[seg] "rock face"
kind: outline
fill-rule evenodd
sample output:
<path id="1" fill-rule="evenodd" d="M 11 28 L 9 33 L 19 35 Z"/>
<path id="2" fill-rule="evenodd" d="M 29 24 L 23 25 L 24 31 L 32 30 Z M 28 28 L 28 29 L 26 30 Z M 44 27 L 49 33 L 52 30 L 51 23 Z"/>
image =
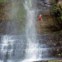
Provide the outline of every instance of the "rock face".
<path id="1" fill-rule="evenodd" d="M 48 32 L 46 33 L 53 32 L 60 31 L 61 28 L 60 27 L 58 24 L 57 20 L 53 17 L 55 16 L 52 16 L 51 11 L 52 11 L 51 7 L 52 9 L 52 4 L 51 0 L 46 0 L 48 1 L 44 0 L 39 0 L 37 4 L 38 12 L 38 16 L 40 13 L 43 17 L 42 16 L 43 20 L 43 21 L 37 23 L 39 24 L 38 27 L 39 32 L 41 33 Z M 61 5 L 60 1 L 61 3 L 61 0 L 57 3 Z"/>
<path id="2" fill-rule="evenodd" d="M 9 5 L 6 3 L 0 3 L 0 34 L 5 34 L 7 21 L 8 21 L 8 15 L 6 13 L 5 7 Z"/>
<path id="3" fill-rule="evenodd" d="M 18 2 L 17 1 L 12 2 L 11 0 L 9 2 L 2 2 L 2 3 L 0 3 L 0 34 L 7 34 L 7 33 L 10 33 L 11 30 L 10 29 L 12 29 L 13 32 L 12 26 L 14 26 L 12 25 L 14 23 L 15 24 L 16 22 L 15 23 L 13 21 L 16 20 L 16 17 L 17 17 L 17 11 L 18 11 L 18 8 L 19 6 L 18 6 Z M 11 26 L 12 25 L 12 26 Z M 10 28 L 11 27 L 11 28 Z M 9 28 L 10 28 L 10 29 Z M 8 32 L 9 31 L 9 32 Z"/>
<path id="4" fill-rule="evenodd" d="M 38 28 L 38 32 L 41 35 L 39 36 L 39 42 L 41 45 L 42 43 L 48 46 L 47 48 L 52 48 L 47 51 L 50 52 L 50 54 L 48 53 L 49 54 L 49 57 L 47 58 L 54 57 L 54 58 L 59 58 L 62 57 L 61 52 L 62 49 L 61 48 L 60 44 L 62 44 L 62 40 L 61 37 L 62 37 L 62 32 L 53 31 L 56 29 L 53 17 L 51 16 L 51 13 L 50 13 L 50 6 L 47 6 L 50 5 L 50 3 L 47 3 L 47 2 L 45 3 L 44 0 L 42 1 L 42 0 L 40 0 L 41 2 L 40 4 L 38 4 L 38 8 L 40 11 L 38 11 L 38 15 L 41 14 L 43 19 L 42 21 L 37 21 L 37 28 Z M 47 55 L 44 53 L 46 56 L 44 56 L 44 59 Z M 44 36 L 43 38 L 42 36 Z M 59 50 L 57 51 L 57 49 Z M 56 54 L 55 52 L 57 52 Z M 44 4 L 46 4 L 44 5 Z M 47 5 L 47 4 L 49 4 Z M 45 39 L 45 38 L 47 38 Z M 40 39 L 42 39 L 40 40 Z M 45 40 L 43 41 L 43 40 Z M 46 0 L 45 1 L 46 1 Z M 41 4 L 42 3 L 42 4 Z M 42 4 L 43 4 L 43 5 Z M 42 40 L 43 39 L 43 40 Z M 41 43 L 40 42 L 41 42 Z M 43 43 L 44 42 L 44 43 Z M 59 47 L 59 48 L 58 47 Z"/>
<path id="5" fill-rule="evenodd" d="M 43 19 L 40 23 L 38 20 L 38 30 L 40 30 L 40 33 L 49 32 L 50 31 L 48 27 L 54 24 L 53 19 L 50 13 L 51 5 L 51 4 L 50 0 L 39 0 L 37 4 L 38 11 L 38 15 L 41 14 L 42 15 L 42 19 Z"/>
<path id="6" fill-rule="evenodd" d="M 5 34 L 6 32 L 7 27 L 6 29 L 7 26 L 7 22 L 12 18 L 8 15 L 11 15 L 10 11 L 11 11 L 12 4 L 8 2 L 3 2 L 1 3 L 0 4 L 0 34 Z"/>

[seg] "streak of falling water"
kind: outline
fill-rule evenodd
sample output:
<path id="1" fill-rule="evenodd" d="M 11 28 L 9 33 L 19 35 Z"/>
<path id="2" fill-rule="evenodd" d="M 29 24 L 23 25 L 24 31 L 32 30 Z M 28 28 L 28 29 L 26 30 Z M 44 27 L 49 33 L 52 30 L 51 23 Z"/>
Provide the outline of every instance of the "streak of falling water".
<path id="1" fill-rule="evenodd" d="M 27 13 L 26 20 L 26 31 L 27 45 L 26 53 L 25 58 L 27 59 L 21 62 L 27 62 L 27 61 L 31 62 L 37 59 L 38 49 L 38 44 L 36 38 L 37 36 L 35 24 L 36 24 L 36 11 L 31 7 L 33 7 L 32 4 L 33 1 L 31 0 L 25 0 L 25 1 L 24 5 Z"/>

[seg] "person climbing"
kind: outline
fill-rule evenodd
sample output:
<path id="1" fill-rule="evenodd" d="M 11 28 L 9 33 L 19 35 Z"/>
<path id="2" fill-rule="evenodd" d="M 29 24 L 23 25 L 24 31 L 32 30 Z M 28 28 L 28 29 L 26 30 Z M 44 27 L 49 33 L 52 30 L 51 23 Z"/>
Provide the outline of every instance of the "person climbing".
<path id="1" fill-rule="evenodd" d="M 38 21 L 42 21 L 42 16 L 41 13 L 38 17 Z"/>

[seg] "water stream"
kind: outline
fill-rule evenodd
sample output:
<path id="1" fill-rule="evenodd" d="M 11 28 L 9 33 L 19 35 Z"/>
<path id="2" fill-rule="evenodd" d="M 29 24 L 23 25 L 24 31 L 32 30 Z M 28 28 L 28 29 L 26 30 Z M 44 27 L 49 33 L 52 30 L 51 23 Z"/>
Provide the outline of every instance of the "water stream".
<path id="1" fill-rule="evenodd" d="M 22 61 L 25 62 L 30 61 L 28 62 L 35 61 L 37 59 L 38 49 L 37 35 L 35 24 L 36 24 L 36 11 L 31 7 L 33 7 L 32 4 L 33 0 L 25 0 L 25 1 L 24 5 L 27 13 L 26 20 L 26 37 L 27 41 L 27 45 L 26 49 L 27 47 L 26 51 L 26 55 L 25 56 L 26 60 Z"/>

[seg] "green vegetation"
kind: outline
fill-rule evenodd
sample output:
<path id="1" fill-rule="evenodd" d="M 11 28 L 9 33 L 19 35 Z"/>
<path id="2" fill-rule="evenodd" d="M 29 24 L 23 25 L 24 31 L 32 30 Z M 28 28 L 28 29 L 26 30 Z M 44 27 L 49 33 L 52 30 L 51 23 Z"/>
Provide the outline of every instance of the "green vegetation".
<path id="1" fill-rule="evenodd" d="M 19 30 L 20 32 L 24 32 L 25 31 L 25 27 L 26 21 L 25 20 L 26 12 L 22 4 L 21 4 L 18 12 L 17 17 L 20 23 Z"/>
<path id="2" fill-rule="evenodd" d="M 53 3 L 51 10 L 51 14 L 54 19 L 55 26 L 54 30 L 56 27 L 56 31 L 57 29 L 58 31 L 62 29 L 62 5 L 58 3 L 58 0 L 53 0 L 52 5 Z"/>
<path id="3" fill-rule="evenodd" d="M 50 60 L 47 62 L 62 62 L 62 60 Z"/>
<path id="4" fill-rule="evenodd" d="M 10 1 L 8 0 L 0 0 L 0 3 Z"/>

